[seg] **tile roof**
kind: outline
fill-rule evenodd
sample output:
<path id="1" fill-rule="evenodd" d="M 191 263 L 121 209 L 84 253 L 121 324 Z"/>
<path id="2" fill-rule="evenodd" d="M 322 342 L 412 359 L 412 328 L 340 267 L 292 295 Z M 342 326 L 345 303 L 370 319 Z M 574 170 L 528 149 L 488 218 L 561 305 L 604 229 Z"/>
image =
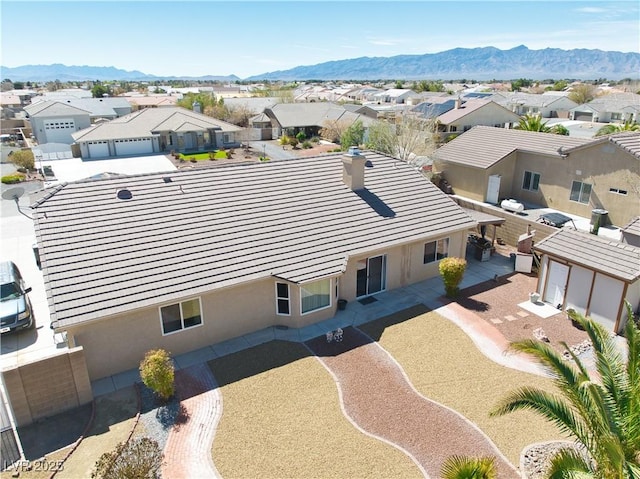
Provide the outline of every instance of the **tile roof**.
<path id="1" fill-rule="evenodd" d="M 558 150 L 561 147 L 565 149 L 579 146 L 594 140 L 546 133 L 531 132 L 527 131 L 483 126 L 476 126 L 438 149 L 433 156 L 439 160 L 484 169 L 489 168 L 508 155 L 517 150 L 560 157 Z"/>
<path id="2" fill-rule="evenodd" d="M 41 101 L 24 107 L 24 109 L 30 117 L 42 116 L 43 117 L 51 117 L 75 115 L 90 115 L 89 111 L 66 103 L 55 101 Z"/>
<path id="3" fill-rule="evenodd" d="M 147 108 L 80 131 L 72 134 L 73 139 L 78 142 L 130 138 L 147 138 L 164 131 L 179 131 L 181 127 L 189 131 L 195 131 L 209 129 L 215 129 L 225 131 L 239 131 L 243 128 L 179 107 L 164 107 L 162 108 Z M 193 126 L 186 128 L 184 124 L 190 124 Z"/>
<path id="4" fill-rule="evenodd" d="M 589 143 L 582 145 L 566 149 L 565 153 L 568 153 L 603 143 L 612 143 L 640 160 L 640 132 L 630 132 L 623 132 L 606 135 L 593 139 Z"/>
<path id="5" fill-rule="evenodd" d="M 486 99 L 475 99 L 473 100 L 469 100 L 465 102 L 458 108 L 451 109 L 442 114 L 438 117 L 438 121 L 442 124 L 449 124 L 458 120 L 475 111 L 493 104 L 495 110 L 501 110 L 505 113 L 513 117 L 513 121 L 517 121 L 519 117 L 517 115 L 494 102 Z"/>
<path id="6" fill-rule="evenodd" d="M 276 118 L 282 128 L 288 128 L 308 126 L 324 126 L 325 122 L 330 121 L 343 121 L 348 125 L 353 124 L 356 120 L 361 120 L 365 126 L 370 125 L 374 120 L 364 115 L 356 113 L 350 112 L 340 105 L 328 102 L 321 102 L 317 103 L 280 103 L 271 107 L 270 110 Z"/>
<path id="7" fill-rule="evenodd" d="M 567 259 L 574 263 L 590 269 L 604 273 L 627 282 L 633 282 L 640 277 L 640 248 L 608 239 L 603 237 L 571 229 L 563 228 L 533 246 L 536 251 Z"/>
<path id="8" fill-rule="evenodd" d="M 627 233 L 640 237 L 640 216 L 636 216 L 636 217 L 631 220 L 631 221 L 621 228 L 622 233 Z"/>
<path id="9" fill-rule="evenodd" d="M 48 197 L 34 204 L 36 230 L 52 318 L 62 326 L 122 313 L 134 309 L 274 276 L 296 283 L 342 274 L 349 256 L 464 230 L 476 225 L 475 221 L 452 200 L 412 167 L 396 159 L 372 152 L 362 152 L 373 166 L 366 168 L 365 191 L 353 192 L 342 182 L 342 156 L 338 153 L 308 158 L 95 180 L 86 180 L 67 184 L 50 191 Z M 130 200 L 117 199 L 116 191 L 127 188 L 133 196 Z"/>

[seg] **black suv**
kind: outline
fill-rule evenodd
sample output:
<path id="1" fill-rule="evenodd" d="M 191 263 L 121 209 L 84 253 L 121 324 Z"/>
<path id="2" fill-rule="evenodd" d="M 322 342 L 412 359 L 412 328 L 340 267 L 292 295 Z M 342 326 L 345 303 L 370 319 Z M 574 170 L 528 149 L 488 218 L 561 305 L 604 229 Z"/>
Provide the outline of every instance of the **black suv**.
<path id="1" fill-rule="evenodd" d="M 31 290 L 31 288 L 25 288 L 21 274 L 17 266 L 12 261 L 2 261 L 0 264 L 0 285 L 1 293 L 0 312 L 1 316 L 0 331 L 2 334 L 25 328 L 33 328 L 35 325 L 35 319 L 33 315 L 32 305 L 27 295 Z"/>

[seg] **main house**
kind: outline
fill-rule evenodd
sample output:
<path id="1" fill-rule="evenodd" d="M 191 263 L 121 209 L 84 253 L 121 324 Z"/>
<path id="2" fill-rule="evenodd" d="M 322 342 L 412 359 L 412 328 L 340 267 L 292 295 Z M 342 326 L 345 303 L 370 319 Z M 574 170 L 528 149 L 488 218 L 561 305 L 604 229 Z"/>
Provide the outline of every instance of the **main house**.
<path id="1" fill-rule="evenodd" d="M 229 123 L 180 107 L 164 107 L 143 109 L 108 122 L 98 124 L 72 134 L 73 139 L 78 145 L 83 159 L 90 159 L 159 153 L 209 150 L 236 147 L 240 145 L 241 133 L 244 129 Z"/>
<path id="2" fill-rule="evenodd" d="M 577 138 L 553 134 L 477 126 L 438 149 L 435 153 L 435 170 L 444 175 L 456 194 L 478 201 L 497 204 L 508 197 L 532 206 L 546 207 L 583 217 L 591 217 L 593 208 L 608 211 L 608 220 L 615 225 L 624 225 L 637 215 L 640 178 L 640 133 L 623 133 L 593 139 Z"/>
<path id="3" fill-rule="evenodd" d="M 57 187 L 33 205 L 35 227 L 50 308 L 52 327 L 58 332 L 66 331 L 69 346 L 83 346 L 91 380 L 136 367 L 146 351 L 158 347 L 179 354 L 272 326 L 299 328 L 335 316 L 338 298 L 350 301 L 438 276 L 438 261 L 447 256 L 465 257 L 467 231 L 478 224 L 465 211 L 411 166 L 386 155 L 354 149 L 344 155 L 337 153 L 317 157 L 76 182 Z"/>

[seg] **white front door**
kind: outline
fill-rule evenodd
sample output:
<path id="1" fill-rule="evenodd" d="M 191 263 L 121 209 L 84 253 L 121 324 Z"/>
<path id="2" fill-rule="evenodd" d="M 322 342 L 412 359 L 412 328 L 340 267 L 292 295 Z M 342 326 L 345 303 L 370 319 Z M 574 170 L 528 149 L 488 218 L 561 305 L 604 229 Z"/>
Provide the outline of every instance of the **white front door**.
<path id="1" fill-rule="evenodd" d="M 569 268 L 568 266 L 554 261 L 550 261 L 550 267 L 548 273 L 544 297 L 542 301 L 549 303 L 555 307 L 561 308 L 564 302 L 567 281 Z"/>

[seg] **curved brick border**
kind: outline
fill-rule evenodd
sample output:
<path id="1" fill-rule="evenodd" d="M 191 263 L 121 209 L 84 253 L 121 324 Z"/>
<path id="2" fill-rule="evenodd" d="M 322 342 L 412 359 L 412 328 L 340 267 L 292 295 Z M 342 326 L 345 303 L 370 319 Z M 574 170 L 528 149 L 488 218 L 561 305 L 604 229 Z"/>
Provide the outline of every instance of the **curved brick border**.
<path id="1" fill-rule="evenodd" d="M 181 418 L 175 426 L 170 431 L 164 451 L 165 459 L 162 469 L 162 477 L 173 479 L 210 478 L 221 478 L 213 462 L 211 448 L 222 410 L 222 400 L 216 381 L 207 364 L 203 363 L 176 372 L 176 390 L 179 396 L 182 409 Z"/>
<path id="2" fill-rule="evenodd" d="M 473 456 L 483 455 L 496 457 L 496 465 L 500 478 L 520 478 L 518 471 L 501 453 L 482 431 L 458 413 L 418 394 L 397 362 L 380 346 L 356 328 L 347 328 L 344 332 L 344 342 L 327 344 L 325 337 L 316 338 L 306 343 L 324 365 L 333 373 L 342 392 L 341 397 L 347 416 L 371 435 L 383 438 L 409 454 L 430 476 L 439 477 L 442 463 L 453 454 Z"/>

